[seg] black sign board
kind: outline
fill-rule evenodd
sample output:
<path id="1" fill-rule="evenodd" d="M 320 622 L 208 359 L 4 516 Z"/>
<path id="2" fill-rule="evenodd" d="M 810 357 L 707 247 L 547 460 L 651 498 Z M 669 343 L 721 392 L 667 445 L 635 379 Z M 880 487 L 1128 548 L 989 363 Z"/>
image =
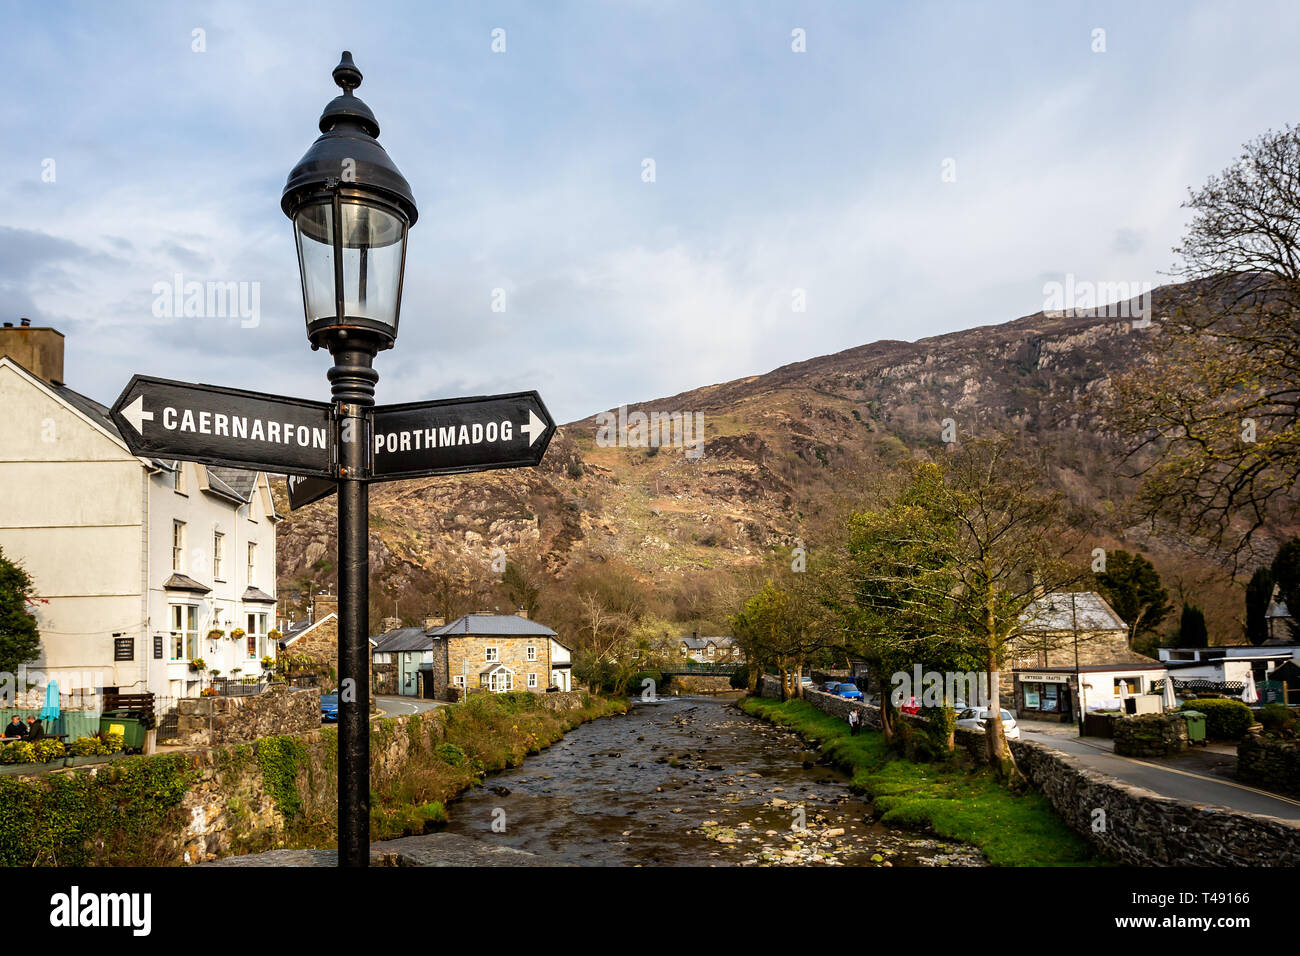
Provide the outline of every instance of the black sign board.
<path id="1" fill-rule="evenodd" d="M 164 652 L 164 640 L 162 635 L 155 635 L 153 638 L 153 655 L 154 659 L 162 659 Z"/>
<path id="2" fill-rule="evenodd" d="M 207 385 L 183 383 L 135 375 L 111 410 L 113 421 L 133 454 L 150 458 L 191 460 L 211 464 L 293 474 L 332 477 L 333 435 L 329 404 Z"/>
<path id="3" fill-rule="evenodd" d="M 289 506 L 292 511 L 300 508 L 333 494 L 337 489 L 336 481 L 307 476 L 299 476 L 289 475 L 287 479 Z"/>
<path id="4" fill-rule="evenodd" d="M 130 661 L 134 660 L 134 639 L 130 637 L 124 637 L 120 638 L 114 638 L 114 661 Z"/>
<path id="5" fill-rule="evenodd" d="M 538 465 L 557 427 L 535 390 L 508 394 L 374 407 L 369 451 L 373 478 L 382 480 L 452 474 Z"/>

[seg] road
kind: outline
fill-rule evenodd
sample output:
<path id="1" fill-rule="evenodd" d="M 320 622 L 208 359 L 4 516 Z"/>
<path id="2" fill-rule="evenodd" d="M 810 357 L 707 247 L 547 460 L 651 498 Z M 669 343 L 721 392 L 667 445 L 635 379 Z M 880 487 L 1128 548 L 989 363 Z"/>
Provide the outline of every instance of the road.
<path id="1" fill-rule="evenodd" d="M 423 712 L 447 705 L 445 702 L 412 697 L 390 696 L 375 697 L 375 705 L 387 716 L 396 716 Z"/>
<path id="2" fill-rule="evenodd" d="M 1235 764 L 1235 757 L 1193 752 L 1173 758 L 1145 759 L 1116 756 L 1108 745 L 1112 742 L 1023 730 L 1022 739 L 1036 742 L 1074 756 L 1082 765 L 1168 797 L 1292 820 L 1300 820 L 1300 801 L 1263 791 L 1214 774 L 1229 771 Z"/>

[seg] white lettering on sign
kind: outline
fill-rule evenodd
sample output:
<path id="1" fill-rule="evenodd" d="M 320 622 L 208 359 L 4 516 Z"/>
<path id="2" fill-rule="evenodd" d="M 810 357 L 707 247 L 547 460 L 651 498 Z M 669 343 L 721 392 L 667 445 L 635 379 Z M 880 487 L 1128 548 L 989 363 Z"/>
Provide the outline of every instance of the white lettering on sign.
<path id="1" fill-rule="evenodd" d="M 380 454 L 502 442 L 513 441 L 513 423 L 507 420 L 484 423 L 479 422 L 468 425 L 420 428 L 389 432 L 377 432 L 374 437 L 374 454 Z"/>
<path id="2" fill-rule="evenodd" d="M 163 427 L 168 430 L 235 438 L 308 448 L 327 449 L 327 428 L 275 421 L 201 410 L 196 417 L 193 410 L 164 407 L 162 418 Z"/>

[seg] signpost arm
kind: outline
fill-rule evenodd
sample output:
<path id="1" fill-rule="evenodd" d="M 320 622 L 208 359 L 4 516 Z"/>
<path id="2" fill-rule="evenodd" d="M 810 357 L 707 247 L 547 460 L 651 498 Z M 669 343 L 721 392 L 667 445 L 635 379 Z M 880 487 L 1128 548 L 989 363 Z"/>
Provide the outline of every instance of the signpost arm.
<path id="1" fill-rule="evenodd" d="M 335 403 L 339 468 L 338 494 L 339 616 L 338 622 L 339 728 L 338 767 L 339 816 L 338 825 L 339 866 L 366 867 L 369 861 L 369 786 L 368 549 L 367 421 L 378 375 L 371 366 L 374 357 L 363 349 L 343 347 L 334 351 L 335 366 L 328 371 Z"/>

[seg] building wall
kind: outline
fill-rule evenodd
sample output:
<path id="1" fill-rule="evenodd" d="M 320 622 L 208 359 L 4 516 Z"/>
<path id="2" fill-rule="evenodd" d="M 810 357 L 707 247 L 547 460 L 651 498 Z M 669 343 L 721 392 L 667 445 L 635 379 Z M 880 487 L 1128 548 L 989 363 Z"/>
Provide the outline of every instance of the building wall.
<path id="1" fill-rule="evenodd" d="M 466 673 L 470 691 L 479 687 L 479 673 L 491 665 L 485 658 L 485 649 L 492 646 L 498 648 L 498 661 L 514 671 L 514 689 L 545 692 L 550 683 L 550 639 L 544 635 L 531 636 L 502 636 L 498 637 L 454 636 L 446 638 L 448 661 L 448 681 L 453 684 L 456 677 Z M 536 646 L 538 659 L 530 662 L 526 659 L 528 645 Z M 534 689 L 527 686 L 527 676 L 530 672 L 537 674 L 537 685 Z"/>
<path id="2" fill-rule="evenodd" d="M 98 680 L 100 686 L 143 684 L 148 665 L 139 650 L 148 621 L 141 591 L 145 469 L 120 443 L 13 368 L 0 365 L 0 472 L 0 548 L 32 575 L 35 593 L 44 601 L 35 608 L 41 635 L 41 652 L 34 665 L 67 691 L 77 675 Z M 113 662 L 113 633 L 136 639 L 137 649 L 134 662 Z"/>
<path id="3" fill-rule="evenodd" d="M 275 656 L 274 642 L 263 638 L 254 656 L 247 655 L 246 640 L 234 641 L 228 636 L 236 627 L 246 629 L 248 613 L 266 613 L 265 630 L 275 628 L 275 604 L 245 603 L 241 599 L 249 584 L 275 597 L 275 526 L 267 507 L 269 492 L 265 475 L 258 475 L 252 503 L 244 506 L 202 490 L 207 481 L 204 467 L 184 461 L 184 491 L 174 490 L 170 473 L 154 474 L 149 481 L 149 605 L 150 635 L 163 637 L 164 659 L 152 662 L 161 679 L 152 690 L 174 697 L 191 696 L 199 691 L 199 676 L 189 669 L 187 660 L 171 660 L 171 604 L 194 605 L 198 610 L 199 653 L 208 668 L 228 677 L 238 667 L 242 677 L 261 674 L 260 656 Z M 178 571 L 212 589 L 208 595 L 166 590 L 162 586 L 173 573 L 172 538 L 174 520 L 185 521 L 185 550 Z M 220 580 L 215 576 L 214 533 L 223 532 L 223 557 Z M 247 568 L 247 547 L 250 542 L 257 544 L 257 558 L 251 580 Z M 210 641 L 206 635 L 212 629 L 225 630 L 227 637 Z M 147 651 L 152 656 L 152 639 Z"/>

